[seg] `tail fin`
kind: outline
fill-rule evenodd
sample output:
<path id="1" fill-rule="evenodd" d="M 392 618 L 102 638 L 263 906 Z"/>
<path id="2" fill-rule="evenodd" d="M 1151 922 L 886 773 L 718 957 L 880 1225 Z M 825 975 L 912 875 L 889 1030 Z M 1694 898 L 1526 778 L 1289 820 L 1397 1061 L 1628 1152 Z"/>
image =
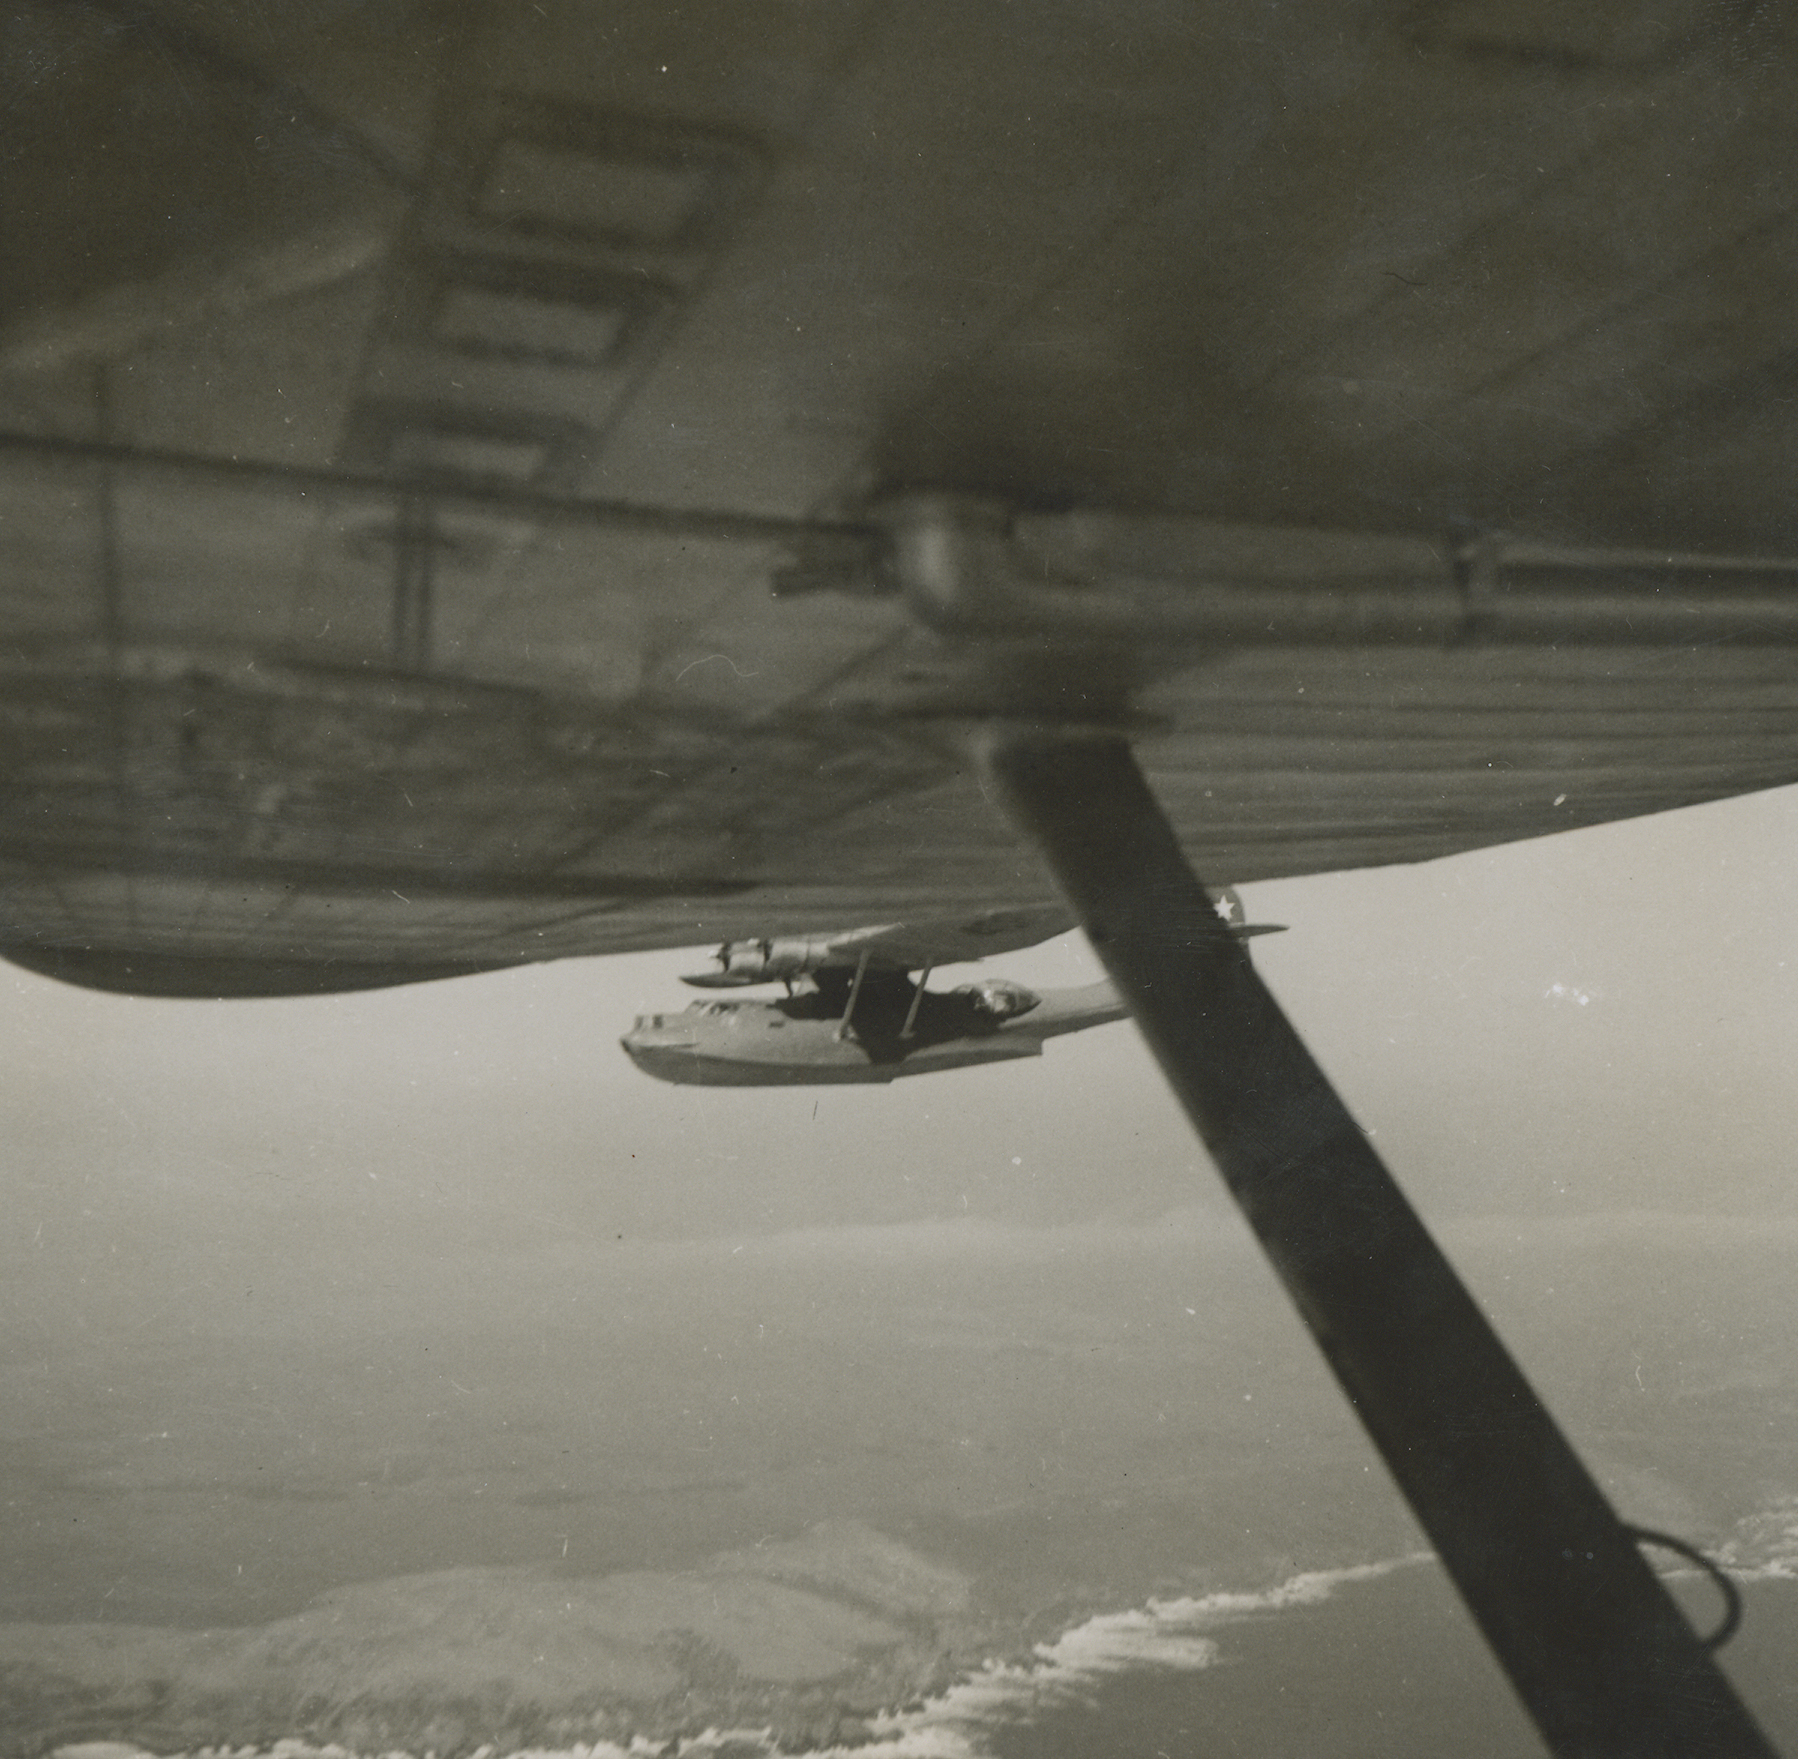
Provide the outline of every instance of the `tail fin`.
<path id="1" fill-rule="evenodd" d="M 1208 894 L 1218 914 L 1233 935 L 1242 940 L 1255 936 L 1285 931 L 1285 925 L 1246 923 L 1243 904 L 1236 890 L 1229 886 L 1207 888 Z"/>

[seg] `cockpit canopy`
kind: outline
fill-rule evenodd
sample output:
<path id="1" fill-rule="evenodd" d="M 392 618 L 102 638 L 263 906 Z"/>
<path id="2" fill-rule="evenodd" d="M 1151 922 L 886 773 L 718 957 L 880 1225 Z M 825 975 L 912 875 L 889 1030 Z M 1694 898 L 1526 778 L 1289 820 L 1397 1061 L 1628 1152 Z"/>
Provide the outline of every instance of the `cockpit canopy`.
<path id="1" fill-rule="evenodd" d="M 641 1014 L 636 1017 L 635 1026 L 637 1030 L 663 1030 L 697 1017 L 711 1017 L 729 1015 L 739 1010 L 742 1004 L 733 1000 L 707 1000 L 693 1003 L 680 1013 L 671 1016 L 664 1013 Z"/>
<path id="2" fill-rule="evenodd" d="M 953 993 L 967 997 L 978 1012 L 993 1020 L 1000 1021 L 1018 1017 L 1039 1006 L 1041 999 L 1036 993 L 1021 985 L 1005 979 L 991 978 L 969 985 L 959 986 Z"/>

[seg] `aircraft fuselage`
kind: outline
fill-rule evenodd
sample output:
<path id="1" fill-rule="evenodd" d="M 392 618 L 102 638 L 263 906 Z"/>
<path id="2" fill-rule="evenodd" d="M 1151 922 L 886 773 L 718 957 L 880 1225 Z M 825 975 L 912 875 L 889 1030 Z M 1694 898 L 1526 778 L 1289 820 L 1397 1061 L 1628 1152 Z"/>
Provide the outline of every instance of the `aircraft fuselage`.
<path id="1" fill-rule="evenodd" d="M 1028 1009 L 1008 1016 L 993 1010 L 978 989 L 924 993 L 908 1034 L 904 1024 L 911 1000 L 910 985 L 868 986 L 846 1027 L 839 998 L 812 990 L 773 1000 L 704 1000 L 677 1013 L 644 1015 L 620 1042 L 638 1068 L 657 1079 L 676 1083 L 735 1086 L 888 1083 L 899 1077 L 1040 1055 L 1045 1039 L 1122 1018 L 1126 1011 L 1108 983 L 1070 990 L 1018 993 L 1031 998 Z"/>

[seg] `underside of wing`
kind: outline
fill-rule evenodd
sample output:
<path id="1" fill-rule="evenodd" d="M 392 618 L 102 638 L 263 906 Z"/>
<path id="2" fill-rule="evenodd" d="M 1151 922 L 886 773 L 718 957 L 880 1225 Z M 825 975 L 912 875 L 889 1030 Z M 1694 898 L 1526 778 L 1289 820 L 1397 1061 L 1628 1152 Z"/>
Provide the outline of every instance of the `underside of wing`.
<path id="1" fill-rule="evenodd" d="M 684 981 L 699 988 L 733 988 L 757 983 L 807 978 L 822 982 L 837 979 L 896 976 L 1032 946 L 1073 926 L 1073 915 L 1060 903 L 984 909 L 961 915 L 798 936 L 768 936 L 723 942 L 715 955 L 717 970 L 687 976 Z"/>
<path id="2" fill-rule="evenodd" d="M 1046 904 L 993 908 L 966 914 L 856 930 L 831 938 L 832 962 L 853 967 L 865 954 L 870 964 L 908 971 L 972 961 L 1033 946 L 1074 926 L 1074 918 L 1063 904 Z"/>
<path id="3" fill-rule="evenodd" d="M 1028 942 L 968 926 L 1052 895 L 980 787 L 966 738 L 990 718 L 1124 728 L 1204 874 L 1234 882 L 1433 857 L 1798 780 L 1798 574 L 1788 464 L 1798 443 L 1798 86 L 1791 24 L 1773 8 L 1375 6 L 1105 8 L 909 0 L 872 10 L 755 0 L 516 6 L 376 0 L 317 21 L 155 1 L 123 10 L 20 1 L 29 54 L 9 95 L 0 212 L 9 251 L 0 332 L 0 951 L 77 981 L 200 996 L 325 990 L 593 953 L 816 933 L 818 923 L 896 924 L 844 949 L 912 968 Z"/>

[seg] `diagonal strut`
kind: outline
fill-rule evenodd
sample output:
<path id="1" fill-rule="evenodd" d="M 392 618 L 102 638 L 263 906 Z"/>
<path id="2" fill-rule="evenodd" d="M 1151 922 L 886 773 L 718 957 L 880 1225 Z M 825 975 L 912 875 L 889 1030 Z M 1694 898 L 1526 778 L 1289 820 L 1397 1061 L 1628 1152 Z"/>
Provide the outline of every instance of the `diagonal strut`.
<path id="1" fill-rule="evenodd" d="M 987 736 L 981 756 L 1017 824 L 1042 853 L 1318 1344 L 1552 1753 L 1566 1759 L 1767 1759 L 1774 1751 L 1675 1605 L 1264 984 L 1193 873 L 1123 737 L 1006 729 Z"/>

